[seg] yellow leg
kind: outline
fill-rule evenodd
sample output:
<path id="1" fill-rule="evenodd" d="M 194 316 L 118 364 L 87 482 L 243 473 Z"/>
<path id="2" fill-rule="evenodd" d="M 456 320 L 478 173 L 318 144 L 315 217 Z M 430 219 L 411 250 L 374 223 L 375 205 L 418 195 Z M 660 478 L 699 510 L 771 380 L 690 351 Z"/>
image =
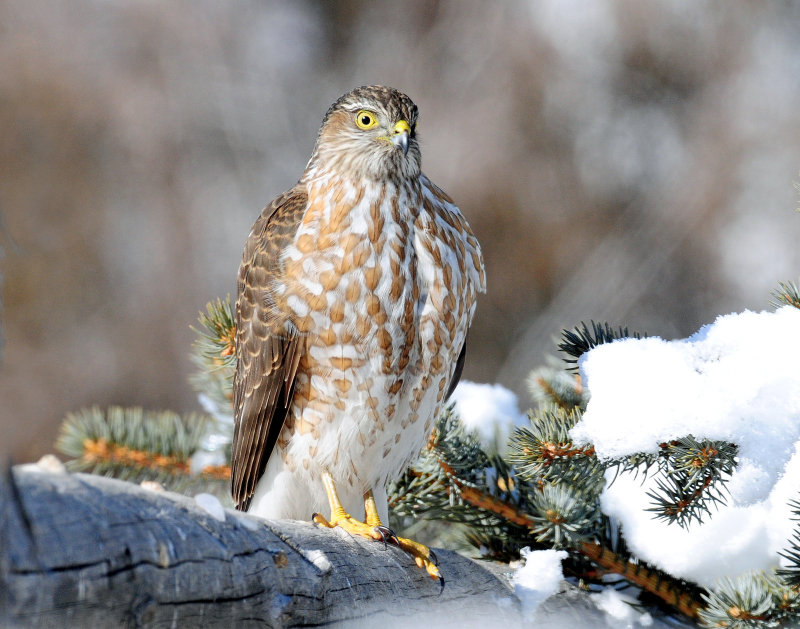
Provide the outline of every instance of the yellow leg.
<path id="1" fill-rule="evenodd" d="M 364 496 L 366 523 L 373 526 L 382 526 L 382 523 L 378 514 L 376 505 L 372 490 L 369 490 Z"/>
<path id="2" fill-rule="evenodd" d="M 444 579 L 438 568 L 438 561 L 433 551 L 426 546 L 413 540 L 395 537 L 394 539 L 396 543 L 400 548 L 413 557 L 418 567 L 424 568 L 429 575 L 434 579 L 438 579 L 443 587 L 444 585 Z"/>
<path id="3" fill-rule="evenodd" d="M 387 536 L 380 525 L 361 522 L 351 517 L 345 510 L 342 505 L 333 480 L 329 473 L 325 472 L 323 476 L 323 482 L 329 502 L 331 513 L 330 521 L 326 520 L 323 516 L 317 513 L 313 514 L 312 519 L 315 523 L 331 528 L 339 527 L 350 533 L 377 540 L 385 540 Z"/>
<path id="4" fill-rule="evenodd" d="M 432 578 L 437 579 L 443 584 L 444 580 L 438 569 L 436 556 L 429 548 L 419 543 L 409 539 L 396 537 L 392 532 L 389 540 L 414 558 L 415 562 L 420 568 L 424 568 Z M 370 490 L 364 496 L 365 504 L 366 522 L 376 527 L 382 527 L 382 526 L 372 491 Z"/>
<path id="5" fill-rule="evenodd" d="M 331 513 L 331 520 L 334 524 L 343 519 L 349 519 L 350 517 L 348 513 L 344 510 L 339 497 L 333 480 L 329 473 L 325 472 L 323 475 L 323 482 L 329 502 Z"/>
<path id="6" fill-rule="evenodd" d="M 344 509 L 340 500 L 332 477 L 326 471 L 323 475 L 323 482 L 329 502 L 331 511 L 331 518 L 330 522 L 319 514 L 314 514 L 312 518 L 314 522 L 330 528 L 340 527 L 352 534 L 356 534 L 373 539 L 391 542 L 413 557 L 418 567 L 424 568 L 431 577 L 439 580 L 443 587 L 444 579 L 438 569 L 436 555 L 427 547 L 410 539 L 399 538 L 387 527 L 383 525 L 380 519 L 372 490 L 367 491 L 364 496 L 365 516 L 365 524 L 352 518 Z"/>

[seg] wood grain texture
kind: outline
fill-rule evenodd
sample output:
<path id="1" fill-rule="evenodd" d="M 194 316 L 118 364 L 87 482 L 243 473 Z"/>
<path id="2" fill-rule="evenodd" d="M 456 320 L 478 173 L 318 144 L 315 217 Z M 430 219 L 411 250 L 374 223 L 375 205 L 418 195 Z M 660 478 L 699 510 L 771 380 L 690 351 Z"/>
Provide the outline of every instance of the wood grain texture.
<path id="1" fill-rule="evenodd" d="M 214 518 L 193 499 L 165 492 L 152 492 L 133 484 L 91 475 L 41 472 L 31 465 L 7 470 L 0 483 L 0 625 L 28 627 L 218 627 L 302 627 L 306 626 L 387 627 L 413 626 L 415 619 L 431 626 L 446 627 L 519 625 L 519 604 L 506 583 L 483 565 L 450 551 L 436 550 L 448 585 L 442 590 L 399 549 L 296 521 L 269 521 L 226 509 L 224 522 Z"/>

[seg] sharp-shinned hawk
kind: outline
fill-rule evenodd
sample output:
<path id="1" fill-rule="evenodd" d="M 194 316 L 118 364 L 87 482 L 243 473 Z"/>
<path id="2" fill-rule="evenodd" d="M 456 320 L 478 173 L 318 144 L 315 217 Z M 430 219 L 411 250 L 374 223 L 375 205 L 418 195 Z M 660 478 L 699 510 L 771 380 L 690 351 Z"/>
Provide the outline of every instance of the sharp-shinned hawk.
<path id="1" fill-rule="evenodd" d="M 380 523 L 388 518 L 385 484 L 398 475 L 423 446 L 436 417 L 458 381 L 464 361 L 467 330 L 475 311 L 476 293 L 486 290 L 480 246 L 454 201 L 423 174 L 416 131 L 417 107 L 406 95 L 384 86 L 359 87 L 336 100 L 324 117 L 312 155 L 298 184 L 278 197 L 263 211 L 250 232 L 239 271 L 236 307 L 236 368 L 234 384 L 235 423 L 232 456 L 232 494 L 237 507 L 263 517 L 300 519 L 330 506 L 330 521 L 315 513 L 314 521 L 376 539 L 389 539 L 411 554 L 433 577 L 441 577 L 427 547 L 395 536 Z M 365 509 L 363 524 L 348 514 Z"/>

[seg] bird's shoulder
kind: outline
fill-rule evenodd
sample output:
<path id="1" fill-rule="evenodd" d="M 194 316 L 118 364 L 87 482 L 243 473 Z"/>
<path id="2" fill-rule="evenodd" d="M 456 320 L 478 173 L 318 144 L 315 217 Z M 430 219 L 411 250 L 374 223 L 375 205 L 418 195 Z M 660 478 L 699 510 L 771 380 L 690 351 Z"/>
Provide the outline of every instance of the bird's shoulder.
<path id="1" fill-rule="evenodd" d="M 272 260 L 278 260 L 281 253 L 292 241 L 308 206 L 308 194 L 304 186 L 297 185 L 276 197 L 270 204 L 266 206 L 254 223 L 245 245 L 240 275 L 249 266 L 257 262 L 265 264 Z"/>
<path id="2" fill-rule="evenodd" d="M 242 261 L 239 269 L 235 315 L 237 330 L 237 346 L 240 351 L 238 355 L 241 362 L 245 353 L 243 349 L 253 344 L 252 351 L 258 353 L 269 337 L 282 335 L 286 322 L 285 314 L 279 311 L 272 296 L 276 280 L 282 276 L 282 253 L 291 243 L 306 210 L 308 199 L 304 188 L 296 186 L 275 198 L 261 213 L 255 222 L 245 245 Z"/>

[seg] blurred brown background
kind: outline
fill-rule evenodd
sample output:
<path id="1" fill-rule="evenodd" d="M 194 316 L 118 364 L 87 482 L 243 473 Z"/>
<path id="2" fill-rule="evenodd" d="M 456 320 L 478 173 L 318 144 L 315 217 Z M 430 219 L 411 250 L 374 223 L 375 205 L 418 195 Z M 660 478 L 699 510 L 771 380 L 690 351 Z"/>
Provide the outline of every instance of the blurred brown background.
<path id="1" fill-rule="evenodd" d="M 800 219 L 794 187 L 800 168 L 800 3 L 605 0 L 353 2 L 153 2 L 78 0 L 20 2 L 1 0 L 0 9 L 0 247 L 2 251 L 2 367 L 0 371 L 0 440 L 19 462 L 51 451 L 58 424 L 67 411 L 98 402 L 190 411 L 199 408 L 188 383 L 191 325 L 208 300 L 234 292 L 241 248 L 254 218 L 271 198 L 294 183 L 308 159 L 321 118 L 332 100 L 356 85 L 379 82 L 405 90 L 419 105 L 425 171 L 457 200 L 483 244 L 490 290 L 477 309 L 465 377 L 480 381 L 499 381 L 522 393 L 525 374 L 554 353 L 553 336 L 584 319 L 605 320 L 669 338 L 685 336 L 723 312 L 765 308 L 773 287 L 800 274 Z"/>

